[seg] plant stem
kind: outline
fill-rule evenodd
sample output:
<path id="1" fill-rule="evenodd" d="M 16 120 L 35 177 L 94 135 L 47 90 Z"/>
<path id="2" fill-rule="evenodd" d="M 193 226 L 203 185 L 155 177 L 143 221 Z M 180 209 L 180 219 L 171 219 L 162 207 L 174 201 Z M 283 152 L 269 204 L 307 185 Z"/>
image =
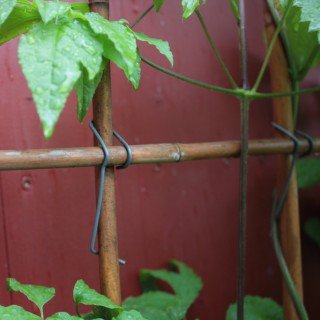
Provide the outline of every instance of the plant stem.
<path id="1" fill-rule="evenodd" d="M 248 153 L 249 127 L 249 111 L 250 101 L 248 98 L 244 98 L 241 102 L 241 135 L 240 174 L 240 210 L 239 233 L 239 238 L 238 267 L 237 306 L 237 320 L 243 320 L 244 318 L 245 288 L 246 270 L 246 244 L 247 222 L 247 191 Z"/>
<path id="2" fill-rule="evenodd" d="M 130 28 L 134 28 L 149 12 L 154 8 L 154 7 L 153 3 L 152 5 L 143 12 L 130 26 Z"/>
<path id="3" fill-rule="evenodd" d="M 228 68 L 225 63 L 221 54 L 214 40 L 210 34 L 207 26 L 199 10 L 196 10 L 196 14 L 199 21 L 208 41 L 219 63 L 229 82 L 233 89 L 239 88 L 236 82 L 232 76 Z"/>
<path id="4" fill-rule="evenodd" d="M 230 89 L 210 84 L 193 79 L 181 74 L 174 72 L 159 65 L 142 56 L 141 55 L 141 60 L 153 68 L 159 71 L 175 78 L 194 85 L 200 87 L 214 91 L 227 94 L 227 95 L 234 96 L 240 98 L 247 97 L 251 100 L 262 99 L 267 99 L 281 97 L 287 97 L 291 96 L 311 93 L 320 92 L 320 86 L 310 87 L 312 88 L 302 89 L 297 91 L 283 92 L 268 93 L 258 92 L 251 90 L 239 88 L 240 89 Z"/>
<path id="5" fill-rule="evenodd" d="M 277 27 L 274 34 L 269 46 L 263 63 L 255 83 L 252 90 L 256 91 L 259 87 L 261 83 L 262 79 L 264 75 L 270 59 L 273 49 L 284 24 L 289 12 L 292 5 L 293 0 L 290 0 L 287 5 L 285 9 L 285 11 L 280 21 L 278 22 Z"/>
<path id="6" fill-rule="evenodd" d="M 247 212 L 247 186 L 248 164 L 248 151 L 249 129 L 249 113 L 250 99 L 246 96 L 242 99 L 240 99 L 241 115 L 241 142 L 240 165 L 240 210 L 239 233 L 238 269 L 237 300 L 237 320 L 244 320 L 245 308 L 246 264 Z M 239 0 L 240 22 L 239 20 L 240 28 L 240 40 L 241 58 L 242 80 L 242 87 L 245 92 L 249 90 L 248 67 L 246 32 L 246 22 L 245 1 L 243 0 Z"/>
<path id="7" fill-rule="evenodd" d="M 293 118 L 293 122 L 295 128 L 296 126 L 298 116 L 299 106 L 299 94 L 296 94 L 292 96 L 292 104 Z M 299 81 L 295 80 L 292 80 L 292 89 L 297 92 L 299 91 Z"/>
<path id="8" fill-rule="evenodd" d="M 160 66 L 154 63 L 146 58 L 141 56 L 142 61 L 144 62 L 155 69 L 171 76 L 194 85 L 214 91 L 221 92 L 229 95 L 236 96 L 241 96 L 240 91 L 241 90 L 230 89 L 206 83 L 199 81 L 193 79 L 167 69 Z"/>
<path id="9" fill-rule="evenodd" d="M 291 96 L 298 95 L 313 93 L 320 92 L 320 86 L 317 86 L 313 87 L 299 90 L 295 90 L 290 92 L 281 92 L 267 93 L 251 92 L 249 95 L 251 99 L 263 99 L 287 97 Z"/>
<path id="10" fill-rule="evenodd" d="M 302 301 L 296 289 L 292 278 L 289 271 L 285 260 L 282 251 L 278 235 L 278 230 L 277 223 L 275 217 L 273 217 L 272 222 L 272 229 L 271 234 L 274 248 L 279 265 L 285 282 L 287 286 L 289 293 L 297 311 L 301 320 L 309 320 L 306 310 Z"/>

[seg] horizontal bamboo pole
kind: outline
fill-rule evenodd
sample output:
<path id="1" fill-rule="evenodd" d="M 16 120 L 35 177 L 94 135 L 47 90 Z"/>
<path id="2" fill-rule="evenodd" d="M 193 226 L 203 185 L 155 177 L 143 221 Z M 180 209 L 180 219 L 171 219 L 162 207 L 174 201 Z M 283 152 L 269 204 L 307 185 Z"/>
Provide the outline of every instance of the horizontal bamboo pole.
<path id="1" fill-rule="evenodd" d="M 0 170 L 18 170 L 37 169 L 60 168 L 81 167 L 96 166 L 102 164 L 103 156 L 102 150 L 98 147 L 82 147 L 80 148 L 50 149 L 38 149 L 21 151 L 13 150 L 6 150 L 0 151 Z M 167 144 L 132 145 L 133 159 L 133 164 L 170 163 L 195 160 L 199 160 L 220 158 L 239 157 L 240 153 L 240 141 L 225 141 L 223 142 L 215 142 L 184 144 L 177 143 Z M 293 150 L 293 143 L 285 139 L 270 139 L 266 140 L 252 140 L 249 144 L 249 156 L 261 156 L 281 154 L 290 154 Z M 126 150 L 121 146 L 109 146 L 110 158 L 110 166 L 120 165 L 126 161 Z M 320 152 L 320 139 L 315 139 L 314 144 L 315 147 L 314 152 Z M 301 152 L 305 152 L 308 148 L 308 143 L 302 139 L 301 144 Z"/>

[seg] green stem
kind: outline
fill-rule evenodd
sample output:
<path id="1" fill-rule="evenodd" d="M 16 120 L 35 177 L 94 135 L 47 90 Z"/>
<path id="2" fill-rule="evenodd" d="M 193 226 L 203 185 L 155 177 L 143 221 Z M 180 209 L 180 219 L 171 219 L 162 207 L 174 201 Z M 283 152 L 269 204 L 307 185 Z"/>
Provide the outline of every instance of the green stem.
<path id="1" fill-rule="evenodd" d="M 299 90 L 295 90 L 290 92 L 283 92 L 267 93 L 263 93 L 255 92 L 247 93 L 247 95 L 249 95 L 251 99 L 266 99 L 275 98 L 288 97 L 296 95 L 301 95 L 306 94 L 319 92 L 320 90 L 320 86 L 317 86 L 313 87 Z"/>
<path id="2" fill-rule="evenodd" d="M 239 88 L 238 87 L 238 86 L 225 63 L 221 54 L 214 40 L 210 34 L 207 26 L 199 10 L 196 10 L 196 14 L 199 21 L 207 39 L 219 63 L 229 82 L 233 89 Z"/>
<path id="3" fill-rule="evenodd" d="M 279 265 L 285 282 L 287 286 L 290 296 L 293 302 L 301 320 L 308 320 L 309 318 L 303 303 L 297 291 L 283 255 L 279 239 L 278 232 L 277 223 L 275 217 L 273 217 L 272 222 L 272 230 L 271 234 L 274 248 Z"/>
<path id="4" fill-rule="evenodd" d="M 290 97 L 299 94 L 299 95 L 320 92 L 320 86 L 313 87 L 289 92 L 282 92 L 268 93 L 256 92 L 252 90 L 239 88 L 240 89 L 230 89 L 210 84 L 193 79 L 181 74 L 177 73 L 158 65 L 155 63 L 144 57 L 141 57 L 142 61 L 144 62 L 153 68 L 159 71 L 175 78 L 191 84 L 200 87 L 214 91 L 241 98 L 247 97 L 251 100 L 262 99 L 267 99 L 285 97 Z"/>
<path id="5" fill-rule="evenodd" d="M 234 96 L 241 96 L 243 95 L 239 92 L 243 92 L 240 90 L 230 89 L 210 84 L 195 80 L 178 73 L 171 71 L 156 64 L 146 58 L 141 56 L 142 61 L 144 62 L 155 69 L 171 76 L 194 85 L 214 91 L 223 93 Z"/>
<path id="6" fill-rule="evenodd" d="M 130 28 L 134 28 L 149 12 L 154 8 L 154 7 L 153 3 L 152 5 L 143 12 L 130 26 Z"/>
<path id="7" fill-rule="evenodd" d="M 273 50 L 279 35 L 281 31 L 289 12 L 292 5 L 293 0 L 289 1 L 285 9 L 285 11 L 281 19 L 278 24 L 275 32 L 269 46 L 263 63 L 255 83 L 253 87 L 253 91 L 256 91 L 259 87 L 261 83 L 262 79 L 264 75 L 270 59 Z"/>
<path id="8" fill-rule="evenodd" d="M 299 107 L 299 94 L 294 94 L 292 97 L 292 103 L 293 117 L 293 121 L 294 127 L 296 127 L 298 115 Z M 299 81 L 295 80 L 292 80 L 292 87 L 293 91 L 299 92 Z"/>

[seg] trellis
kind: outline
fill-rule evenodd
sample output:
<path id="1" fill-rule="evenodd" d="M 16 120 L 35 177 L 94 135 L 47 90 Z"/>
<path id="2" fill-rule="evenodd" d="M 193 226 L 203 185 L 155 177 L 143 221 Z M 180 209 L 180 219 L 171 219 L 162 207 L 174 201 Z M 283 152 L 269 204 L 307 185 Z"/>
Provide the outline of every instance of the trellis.
<path id="1" fill-rule="evenodd" d="M 127 150 L 121 146 L 113 146 L 113 135 L 110 78 L 110 68 L 108 64 L 93 100 L 93 119 L 96 127 L 108 147 L 110 154 L 109 167 L 106 171 L 106 176 L 102 209 L 99 231 L 99 258 L 101 291 L 116 303 L 121 304 L 121 298 L 119 272 L 117 235 L 115 201 L 115 186 L 114 167 L 124 163 L 127 157 Z M 104 155 L 100 147 L 49 149 L 41 150 L 37 149 L 20 151 L 16 150 L 0 150 L 0 170 L 18 170 L 99 166 L 103 161 Z M 163 163 L 177 163 L 185 161 L 234 157 L 239 157 L 241 152 L 241 141 L 221 141 L 215 142 L 184 144 L 176 143 L 166 144 L 132 145 L 132 164 Z M 253 140 L 249 142 L 249 156 L 288 155 L 282 161 L 282 165 L 285 171 L 288 167 L 288 156 L 294 151 L 294 145 L 289 139 L 278 139 Z M 286 75 L 287 71 L 285 59 L 280 42 L 278 43 L 271 59 L 271 74 L 278 73 L 277 77 L 272 76 L 272 84 L 274 92 L 287 92 L 289 81 Z M 288 98 L 282 98 L 275 103 L 275 121 L 292 130 L 288 106 Z M 285 250 L 285 254 L 294 256 L 299 258 L 295 263 L 301 264 L 301 257 L 299 252 L 300 240 L 287 234 L 285 241 L 290 244 Z M 92 0 L 90 4 L 91 10 L 99 13 L 107 19 L 109 7 L 107 0 Z M 285 311 L 289 316 L 288 320 L 296 319 L 296 315 L 288 294 L 284 293 Z M 292 273 L 296 283 L 301 286 L 301 269 Z M 309 148 L 309 142 L 301 140 L 300 154 L 306 152 Z M 314 139 L 314 152 L 320 152 L 320 139 Z M 289 215 L 289 223 L 298 224 L 298 216 L 294 217 Z M 290 272 L 297 266 L 289 262 Z M 292 191 L 287 202 L 292 206 Z M 269 33 L 273 34 L 273 27 L 269 25 Z M 98 174 L 96 180 L 97 184 L 99 180 Z M 282 176 L 280 183 L 284 183 Z"/>

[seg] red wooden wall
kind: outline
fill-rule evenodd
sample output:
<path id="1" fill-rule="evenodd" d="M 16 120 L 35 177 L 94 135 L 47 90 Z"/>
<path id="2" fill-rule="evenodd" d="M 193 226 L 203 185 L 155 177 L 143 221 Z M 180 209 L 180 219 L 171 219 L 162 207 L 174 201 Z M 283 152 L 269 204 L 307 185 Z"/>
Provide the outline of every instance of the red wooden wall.
<path id="1" fill-rule="evenodd" d="M 177 164 L 136 166 L 117 173 L 117 199 L 120 251 L 120 256 L 128 261 L 121 269 L 123 296 L 139 294 L 137 275 L 139 269 L 164 267 L 170 258 L 180 259 L 194 268 L 204 281 L 204 290 L 191 311 L 190 318 L 223 319 L 228 305 L 235 300 L 236 285 L 237 236 L 239 189 L 239 160 L 227 159 Z M 65 309 L 72 311 L 72 286 L 77 279 L 82 278 L 98 289 L 98 271 L 97 258 L 89 254 L 88 247 L 95 206 L 94 168 L 29 171 L 0 172 L 0 303 L 26 303 L 19 295 L 10 296 L 5 289 L 5 277 L 11 276 L 28 283 L 35 283 L 57 287 L 57 298 L 48 305 L 48 313 Z M 239 138 L 239 109 L 236 99 L 185 84 L 144 66 L 141 87 L 135 92 L 115 67 L 112 73 L 112 87 L 115 127 L 132 144 L 146 143 L 219 141 Z M 1 149 L 50 148 L 92 145 L 92 136 L 87 124 L 89 115 L 82 126 L 76 120 L 76 101 L 72 95 L 58 125 L 54 136 L 48 143 L 43 139 L 39 122 L 30 93 L 17 62 L 16 43 L 10 43 L 0 48 L 0 145 Z M 269 238 L 270 214 L 275 175 L 273 157 L 250 159 L 249 164 L 248 293 L 269 296 L 281 301 L 281 279 Z M 203 81 L 228 85 L 215 60 L 195 18 L 182 22 L 179 1 L 168 1 L 159 15 L 152 13 L 136 29 L 169 40 L 175 57 L 175 70 Z M 236 28 L 227 1 L 208 1 L 203 13 L 231 71 L 239 78 L 239 60 Z M 263 32 L 263 0 L 248 2 L 250 76 L 253 82 L 264 55 Z M 320 263 L 319 250 L 303 236 L 307 305 L 315 320 L 320 313 L 316 292 L 320 283 L 319 267 Z M 272 136 L 270 101 L 260 101 L 251 109 L 250 138 L 267 138 Z M 151 2 L 142 0 L 111 1 L 111 19 L 124 17 L 132 22 Z M 319 201 L 312 192 L 304 191 L 302 204 L 308 214 L 319 214 Z M 313 117 L 319 117 L 319 109 L 313 106 L 319 101 L 319 95 L 303 99 Z M 142 53 L 167 67 L 167 62 L 152 49 L 143 47 Z M 304 120 L 302 128 L 312 128 L 314 134 L 320 134 L 315 120 Z M 318 80 L 315 73 L 310 83 Z M 267 80 L 262 87 L 268 89 Z"/>

